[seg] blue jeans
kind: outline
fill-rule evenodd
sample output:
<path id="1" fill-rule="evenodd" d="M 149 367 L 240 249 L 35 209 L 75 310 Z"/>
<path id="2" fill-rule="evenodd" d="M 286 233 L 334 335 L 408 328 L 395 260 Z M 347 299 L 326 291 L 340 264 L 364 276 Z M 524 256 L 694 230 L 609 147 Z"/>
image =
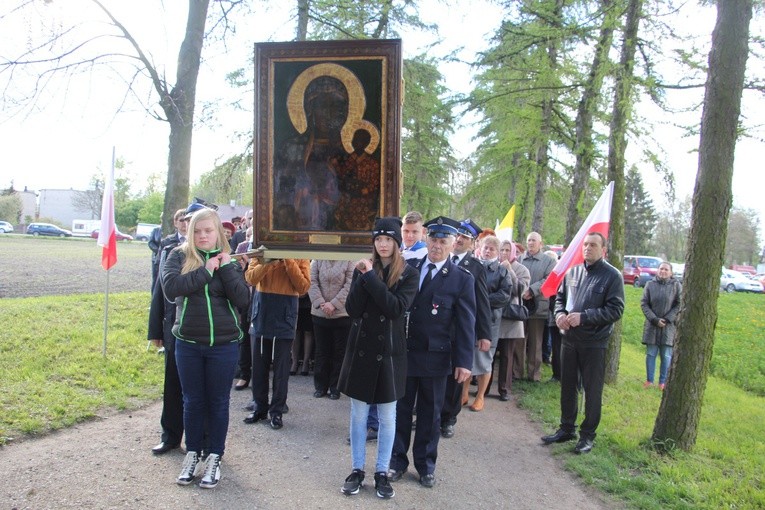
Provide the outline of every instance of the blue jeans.
<path id="1" fill-rule="evenodd" d="M 646 361 L 647 381 L 653 384 L 654 380 L 655 368 L 657 355 L 660 353 L 661 357 L 660 362 L 660 369 L 659 384 L 665 384 L 666 382 L 668 371 L 672 359 L 673 347 L 664 345 L 646 345 Z"/>
<path id="2" fill-rule="evenodd" d="M 186 437 L 186 450 L 200 452 L 203 447 L 205 424 L 208 434 L 209 452 L 223 456 L 229 420 L 230 389 L 239 357 L 239 345 L 235 342 L 211 346 L 207 344 L 195 343 L 177 340 L 175 344 L 176 361 L 182 388 L 184 407 L 183 418 Z"/>
<path id="3" fill-rule="evenodd" d="M 396 412 L 396 401 L 388 403 L 376 404 L 378 412 L 379 426 L 377 446 L 377 456 L 375 472 L 388 472 L 395 434 Z M 367 422 L 370 405 L 364 402 L 351 398 L 350 430 L 352 459 L 352 469 L 364 470 L 366 451 Z"/>

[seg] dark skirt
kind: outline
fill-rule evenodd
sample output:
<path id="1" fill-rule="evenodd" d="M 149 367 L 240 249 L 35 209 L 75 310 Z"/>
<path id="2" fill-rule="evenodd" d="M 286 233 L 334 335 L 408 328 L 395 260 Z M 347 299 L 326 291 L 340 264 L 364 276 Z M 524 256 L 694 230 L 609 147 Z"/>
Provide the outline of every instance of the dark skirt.
<path id="1" fill-rule="evenodd" d="M 298 313 L 297 326 L 296 325 L 297 332 L 313 332 L 313 326 L 311 312 L 311 304 L 310 299 L 306 293 L 299 299 Z"/>

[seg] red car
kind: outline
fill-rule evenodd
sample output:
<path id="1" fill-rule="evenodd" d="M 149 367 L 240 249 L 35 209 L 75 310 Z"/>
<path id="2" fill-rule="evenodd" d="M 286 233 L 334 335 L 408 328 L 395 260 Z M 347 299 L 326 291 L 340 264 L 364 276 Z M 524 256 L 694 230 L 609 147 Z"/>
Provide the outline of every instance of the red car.
<path id="1" fill-rule="evenodd" d="M 118 230 L 116 230 L 116 237 L 117 241 L 132 241 L 133 237 L 130 235 L 122 233 Z M 92 238 L 97 239 L 99 235 L 100 229 L 96 229 L 92 231 L 91 236 Z"/>
<path id="2" fill-rule="evenodd" d="M 624 257 L 624 264 L 622 272 L 624 283 L 630 285 L 637 287 L 642 287 L 656 275 L 662 259 L 657 257 L 649 256 L 642 256 L 628 255 Z"/>

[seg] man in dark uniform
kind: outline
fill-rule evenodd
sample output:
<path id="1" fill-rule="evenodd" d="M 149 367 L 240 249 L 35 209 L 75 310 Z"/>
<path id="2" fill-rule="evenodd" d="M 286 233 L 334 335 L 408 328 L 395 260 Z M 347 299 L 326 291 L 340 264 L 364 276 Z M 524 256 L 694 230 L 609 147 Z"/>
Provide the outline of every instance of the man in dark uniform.
<path id="1" fill-rule="evenodd" d="M 419 475 L 421 485 L 431 489 L 435 484 L 435 468 L 440 430 L 440 419 L 448 377 L 453 377 L 459 384 L 470 378 L 473 360 L 475 317 L 475 295 L 473 278 L 469 272 L 452 263 L 449 257 L 453 247 L 459 223 L 449 218 L 439 217 L 426 223 L 428 255 L 421 259 L 412 259 L 407 262 L 420 271 L 420 288 L 407 314 L 407 383 L 405 396 L 397 402 L 396 430 L 389 474 L 390 482 L 400 480 L 410 464 L 407 455 L 411 443 L 413 410 L 416 402 L 417 419 L 412 448 L 413 463 Z"/>
<path id="2" fill-rule="evenodd" d="M 165 365 L 163 395 L 163 406 L 160 422 L 162 430 L 161 442 L 151 449 L 155 455 L 161 455 L 180 446 L 184 430 L 183 423 L 183 408 L 182 391 L 175 358 L 175 338 L 171 330 L 176 318 L 176 303 L 166 299 L 160 281 L 162 268 L 171 251 L 186 240 L 188 221 L 195 210 L 205 208 L 199 204 L 193 203 L 186 209 L 179 209 L 174 215 L 175 232 L 167 236 L 161 241 L 157 259 L 157 282 L 153 286 L 148 325 L 148 338 L 156 347 L 164 346 Z"/>
<path id="3" fill-rule="evenodd" d="M 471 220 L 467 219 L 460 222 L 457 235 L 451 257 L 451 261 L 473 274 L 476 303 L 476 317 L 474 334 L 470 337 L 470 343 L 475 345 L 483 340 L 489 347 L 491 344 L 491 330 L 492 318 L 485 269 L 481 262 L 472 255 L 473 241 L 483 230 Z M 453 378 L 449 378 L 447 382 L 444 404 L 441 414 L 441 435 L 445 438 L 451 438 L 454 434 L 457 417 L 467 399 L 469 384 L 458 384 Z"/>

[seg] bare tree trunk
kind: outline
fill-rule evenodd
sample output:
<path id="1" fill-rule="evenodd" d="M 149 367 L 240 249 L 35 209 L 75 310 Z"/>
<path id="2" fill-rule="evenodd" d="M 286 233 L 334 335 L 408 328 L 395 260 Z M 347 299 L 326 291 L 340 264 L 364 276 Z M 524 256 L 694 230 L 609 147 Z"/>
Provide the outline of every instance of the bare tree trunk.
<path id="1" fill-rule="evenodd" d="M 388 0 L 384 2 L 381 11 L 380 18 L 376 27 L 372 35 L 372 39 L 377 39 L 381 38 L 385 34 L 387 34 L 389 22 L 389 16 L 392 6 L 392 2 Z"/>
<path id="2" fill-rule="evenodd" d="M 552 116 L 554 98 L 551 93 L 542 103 L 541 137 L 536 149 L 535 160 L 537 167 L 534 201 L 534 209 L 531 229 L 544 235 L 543 226 L 545 195 L 547 184 L 547 178 L 550 172 L 549 165 L 549 150 L 550 134 L 552 130 Z M 556 70 L 558 63 L 559 39 L 552 37 L 549 42 L 547 50 L 550 70 Z M 556 0 L 554 9 L 548 22 L 554 30 L 559 30 L 561 26 L 561 17 L 565 0 Z"/>
<path id="3" fill-rule="evenodd" d="M 664 448 L 676 447 L 689 451 L 695 444 L 713 346 L 717 314 L 718 288 L 727 231 L 727 223 L 732 200 L 732 180 L 734 156 L 748 49 L 749 27 L 752 14 L 752 0 L 728 0 L 717 3 L 718 14 L 712 40 L 701 127 L 699 154 L 699 168 L 693 198 L 692 218 L 681 308 L 675 342 L 675 351 L 667 383 L 656 420 L 652 438 L 654 443 Z"/>
<path id="4" fill-rule="evenodd" d="M 619 67 L 615 82 L 615 88 L 609 136 L 608 165 L 608 180 L 615 182 L 610 221 L 610 232 L 608 258 L 610 263 L 618 269 L 622 270 L 625 241 L 625 184 L 624 157 L 626 149 L 626 130 L 632 107 L 631 97 L 634 74 L 634 62 L 639 24 L 642 13 L 643 0 L 629 0 L 627 9 Z M 620 320 L 615 326 L 607 347 L 605 382 L 611 384 L 617 382 L 622 338 L 622 324 Z"/>
<path id="5" fill-rule="evenodd" d="M 578 106 L 575 124 L 576 128 L 576 136 L 574 149 L 575 159 L 564 240 L 568 242 L 572 240 L 581 225 L 580 205 L 589 180 L 593 160 L 594 144 L 592 139 L 593 127 L 593 116 L 595 112 L 603 80 L 603 67 L 608 61 L 608 52 L 611 46 L 616 16 L 612 0 L 601 0 L 601 6 L 603 17 L 599 39 L 595 49 L 591 66 Z"/>
<path id="6" fill-rule="evenodd" d="M 189 10 L 185 34 L 179 53 L 176 83 L 169 94 L 163 89 L 157 90 L 161 98 L 160 102 L 170 126 L 167 182 L 162 221 L 163 232 L 172 232 L 174 212 L 178 209 L 187 206 L 189 197 L 190 164 L 196 88 L 204 37 L 204 32 L 207 15 L 209 0 L 189 0 Z"/>
<path id="7" fill-rule="evenodd" d="M 297 0 L 297 7 L 298 17 L 296 39 L 298 41 L 305 41 L 307 38 L 307 31 L 309 15 L 309 0 Z"/>

